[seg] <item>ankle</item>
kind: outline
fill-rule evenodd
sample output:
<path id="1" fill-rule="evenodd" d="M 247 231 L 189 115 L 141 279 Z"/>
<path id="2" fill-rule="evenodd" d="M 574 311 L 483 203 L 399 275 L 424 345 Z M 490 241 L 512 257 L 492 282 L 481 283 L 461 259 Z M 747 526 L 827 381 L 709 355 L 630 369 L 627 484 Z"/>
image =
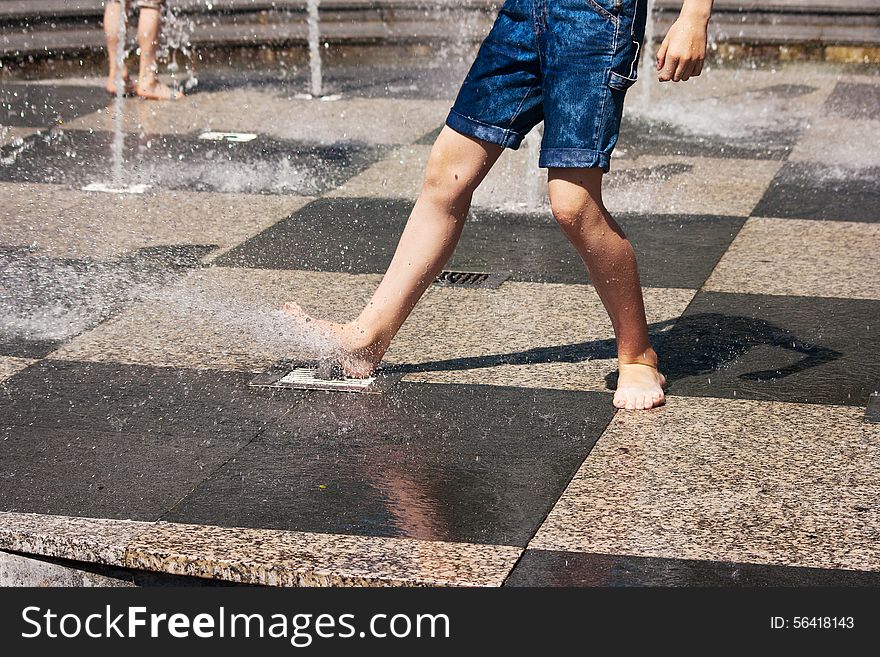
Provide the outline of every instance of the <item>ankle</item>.
<path id="1" fill-rule="evenodd" d="M 659 359 L 653 348 L 649 347 L 639 352 L 628 352 L 620 351 L 618 355 L 618 363 L 621 365 L 628 365 L 635 364 L 644 365 L 657 369 L 659 364 Z"/>
<path id="2" fill-rule="evenodd" d="M 387 346 L 391 341 L 382 330 L 358 318 L 348 323 L 348 327 L 357 340 L 357 342 L 367 346 L 375 346 L 380 345 Z"/>

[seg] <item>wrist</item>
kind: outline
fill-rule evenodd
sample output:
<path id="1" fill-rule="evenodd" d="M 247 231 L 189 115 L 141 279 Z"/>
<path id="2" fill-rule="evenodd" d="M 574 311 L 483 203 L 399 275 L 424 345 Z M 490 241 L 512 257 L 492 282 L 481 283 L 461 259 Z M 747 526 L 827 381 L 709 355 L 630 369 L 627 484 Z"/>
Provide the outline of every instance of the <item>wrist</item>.
<path id="1" fill-rule="evenodd" d="M 712 6 L 712 0 L 685 0 L 680 11 L 680 17 L 690 21 L 701 23 L 706 26 L 711 16 Z"/>

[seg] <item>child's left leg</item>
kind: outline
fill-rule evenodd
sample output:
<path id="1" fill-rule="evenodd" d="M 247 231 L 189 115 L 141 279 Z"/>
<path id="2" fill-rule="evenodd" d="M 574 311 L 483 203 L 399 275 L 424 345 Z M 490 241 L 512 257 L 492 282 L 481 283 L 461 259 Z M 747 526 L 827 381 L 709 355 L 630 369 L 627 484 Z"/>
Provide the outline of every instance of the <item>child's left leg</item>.
<path id="1" fill-rule="evenodd" d="M 630 242 L 603 205 L 601 195 L 602 170 L 598 168 L 550 168 L 548 174 L 549 197 L 552 211 L 564 233 L 577 250 L 588 270 L 591 281 L 610 316 L 617 340 L 618 351 L 619 379 L 613 402 L 617 408 L 646 409 L 663 403 L 665 378 L 658 370 L 658 358 L 649 341 L 643 298 L 635 256 Z"/>

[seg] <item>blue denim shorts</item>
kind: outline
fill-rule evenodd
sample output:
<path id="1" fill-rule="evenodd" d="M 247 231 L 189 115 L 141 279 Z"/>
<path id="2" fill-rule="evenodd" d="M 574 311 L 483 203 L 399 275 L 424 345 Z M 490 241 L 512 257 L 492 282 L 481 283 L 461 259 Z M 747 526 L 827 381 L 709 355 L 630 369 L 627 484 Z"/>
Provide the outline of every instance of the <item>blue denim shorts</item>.
<path id="1" fill-rule="evenodd" d="M 543 119 L 544 125 L 539 167 L 569 167 L 609 169 L 611 153 L 617 141 L 626 89 L 636 81 L 641 44 L 644 36 L 647 0 L 505 0 L 491 30 L 485 39 L 446 119 L 446 124 L 458 132 L 516 150 L 528 132 Z"/>

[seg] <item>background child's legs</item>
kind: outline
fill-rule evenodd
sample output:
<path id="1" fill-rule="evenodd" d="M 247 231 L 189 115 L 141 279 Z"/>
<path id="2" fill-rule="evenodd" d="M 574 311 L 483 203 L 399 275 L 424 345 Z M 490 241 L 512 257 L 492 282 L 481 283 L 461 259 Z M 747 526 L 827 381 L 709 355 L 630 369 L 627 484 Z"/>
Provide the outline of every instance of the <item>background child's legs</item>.
<path id="1" fill-rule="evenodd" d="M 161 13 L 164 0 L 139 0 L 137 4 L 139 11 L 137 38 L 140 56 L 139 74 L 136 89 L 128 84 L 128 72 L 122 62 L 122 79 L 126 87 L 126 91 L 136 91 L 139 95 L 152 99 L 174 99 L 178 94 L 158 80 L 156 60 L 161 24 Z M 120 59 L 123 55 L 125 44 L 120 38 L 120 20 L 126 21 L 128 3 L 120 0 L 108 0 L 105 7 L 104 18 L 104 30 L 107 46 L 109 65 L 109 74 L 106 87 L 109 92 L 115 93 L 116 82 L 119 77 Z"/>
<path id="2" fill-rule="evenodd" d="M 349 376 L 367 376 L 380 361 L 392 339 L 426 290 L 452 255 L 461 234 L 470 206 L 473 193 L 504 150 L 501 146 L 463 135 L 445 126 L 433 146 L 428 160 L 423 187 L 402 234 L 392 260 L 379 286 L 356 320 L 346 325 L 318 322 L 318 326 L 332 333 L 343 352 L 341 358 L 344 370 Z M 311 321 L 294 302 L 284 308 L 302 322 Z"/>
<path id="3" fill-rule="evenodd" d="M 657 371 L 657 357 L 649 341 L 642 294 L 635 254 L 628 239 L 603 205 L 601 195 L 602 170 L 598 168 L 549 168 L 548 184 L 551 209 L 564 233 L 578 251 L 588 271 L 592 282 L 610 316 L 617 340 L 619 364 L 619 380 L 614 402 L 618 407 L 637 409 L 653 407 L 663 399 L 663 377 Z"/>
<path id="4" fill-rule="evenodd" d="M 108 79 L 106 84 L 107 92 L 116 93 L 116 84 L 119 78 L 120 68 L 120 59 L 122 55 L 120 49 L 124 50 L 124 43 L 120 43 L 120 20 L 126 21 L 125 9 L 119 0 L 108 0 L 105 4 L 103 27 L 106 42 L 109 67 Z M 122 62 L 122 80 L 124 84 L 128 77 L 127 70 Z"/>

